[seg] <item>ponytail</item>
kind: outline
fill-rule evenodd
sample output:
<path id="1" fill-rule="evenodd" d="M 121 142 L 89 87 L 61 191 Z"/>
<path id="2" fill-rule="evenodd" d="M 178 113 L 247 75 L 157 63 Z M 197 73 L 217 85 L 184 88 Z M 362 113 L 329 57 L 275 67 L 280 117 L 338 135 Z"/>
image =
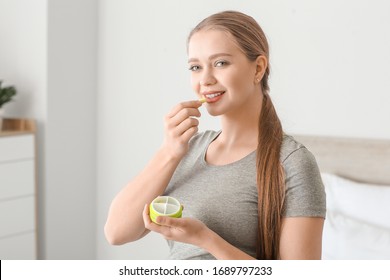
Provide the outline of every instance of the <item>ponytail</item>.
<path id="1" fill-rule="evenodd" d="M 280 154 L 283 137 L 283 132 L 281 124 L 270 97 L 264 88 L 262 107 L 259 120 L 259 134 L 257 152 L 257 176 L 258 198 L 258 214 L 259 218 L 258 225 L 258 234 L 257 259 L 280 259 L 280 249 L 281 221 L 285 191 L 284 172 L 280 159 Z"/>

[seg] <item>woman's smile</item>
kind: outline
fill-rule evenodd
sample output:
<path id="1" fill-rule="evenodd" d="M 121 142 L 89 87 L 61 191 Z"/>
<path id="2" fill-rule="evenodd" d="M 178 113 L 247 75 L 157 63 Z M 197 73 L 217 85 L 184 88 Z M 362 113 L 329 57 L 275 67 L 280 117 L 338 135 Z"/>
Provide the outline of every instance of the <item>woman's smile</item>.
<path id="1" fill-rule="evenodd" d="M 214 103 L 220 100 L 225 92 L 226 91 L 209 91 L 207 92 L 203 92 L 202 94 L 206 99 L 208 103 Z"/>

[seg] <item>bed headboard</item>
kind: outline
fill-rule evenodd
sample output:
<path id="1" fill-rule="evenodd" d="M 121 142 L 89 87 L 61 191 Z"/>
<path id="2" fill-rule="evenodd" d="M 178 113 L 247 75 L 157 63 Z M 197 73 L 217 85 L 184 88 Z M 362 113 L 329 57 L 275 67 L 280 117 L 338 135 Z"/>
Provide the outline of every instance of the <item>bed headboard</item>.
<path id="1" fill-rule="evenodd" d="M 390 140 L 361 139 L 349 138 L 341 138 L 321 136 L 293 135 L 295 139 L 305 145 L 315 156 L 321 171 L 331 173 L 357 181 L 368 183 L 390 185 Z"/>

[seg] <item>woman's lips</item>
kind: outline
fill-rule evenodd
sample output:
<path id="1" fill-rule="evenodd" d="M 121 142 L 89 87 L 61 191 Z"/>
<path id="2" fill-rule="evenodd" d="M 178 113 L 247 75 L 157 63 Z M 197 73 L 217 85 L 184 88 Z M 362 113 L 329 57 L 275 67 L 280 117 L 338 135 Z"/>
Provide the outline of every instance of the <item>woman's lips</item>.
<path id="1" fill-rule="evenodd" d="M 206 99 L 208 103 L 212 103 L 216 102 L 221 99 L 223 95 L 226 92 L 222 91 L 215 91 L 211 92 L 205 92 L 201 94 L 206 98 Z"/>

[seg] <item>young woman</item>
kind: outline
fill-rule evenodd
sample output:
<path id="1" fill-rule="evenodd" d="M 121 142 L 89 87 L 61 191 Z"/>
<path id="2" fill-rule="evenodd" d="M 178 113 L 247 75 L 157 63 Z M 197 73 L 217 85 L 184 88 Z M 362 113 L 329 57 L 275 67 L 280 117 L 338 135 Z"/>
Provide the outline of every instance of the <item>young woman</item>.
<path id="1" fill-rule="evenodd" d="M 321 259 L 322 232 L 325 215 L 325 194 L 318 167 L 313 156 L 303 145 L 284 133 L 269 94 L 268 78 L 269 74 L 269 50 L 266 38 L 261 28 L 253 18 L 240 12 L 226 11 L 209 16 L 198 24 L 190 34 L 188 40 L 188 63 L 191 74 L 192 87 L 198 98 L 206 98 L 206 110 L 213 116 L 220 116 L 222 130 L 197 133 L 200 101 L 189 101 L 178 104 L 165 116 L 165 139 L 160 149 L 141 173 L 128 184 L 113 200 L 105 228 L 106 237 L 111 244 L 118 245 L 137 240 L 151 231 L 159 233 L 169 241 L 170 259 Z M 158 195 L 169 195 L 175 197 L 184 205 L 183 218 L 158 217 L 157 224 L 150 221 L 148 204 Z"/>

